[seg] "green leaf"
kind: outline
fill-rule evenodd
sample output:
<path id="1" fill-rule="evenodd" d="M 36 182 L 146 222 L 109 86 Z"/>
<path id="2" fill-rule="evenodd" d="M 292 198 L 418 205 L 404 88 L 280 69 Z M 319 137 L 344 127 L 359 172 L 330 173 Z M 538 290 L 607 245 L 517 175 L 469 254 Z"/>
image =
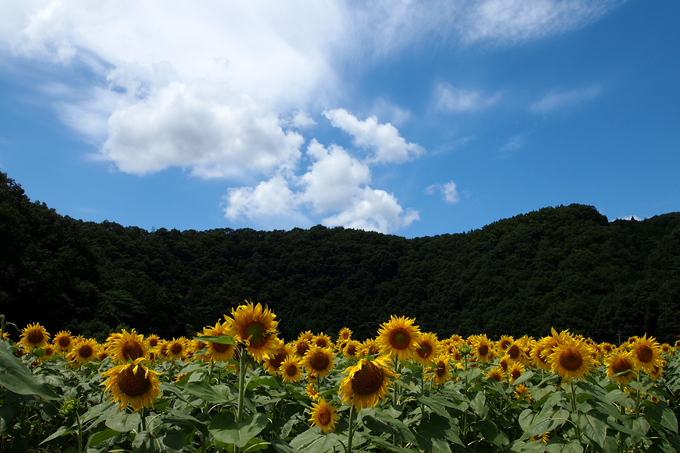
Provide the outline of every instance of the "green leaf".
<path id="1" fill-rule="evenodd" d="M 371 442 L 381 447 L 386 451 L 398 453 L 413 453 L 414 450 L 403 448 L 396 446 L 384 439 L 378 437 L 372 436 L 371 438 Z"/>
<path id="2" fill-rule="evenodd" d="M 525 371 L 518 379 L 513 382 L 513 385 L 516 386 L 530 379 L 534 376 L 534 373 L 530 371 Z"/>
<path id="3" fill-rule="evenodd" d="M 68 426 L 62 426 L 59 428 L 53 433 L 41 442 L 40 441 L 40 445 L 55 439 L 62 436 L 74 433 L 76 432 L 73 430 Z"/>
<path id="4" fill-rule="evenodd" d="M 486 395 L 482 392 L 478 392 L 475 396 L 475 398 L 470 401 L 470 406 L 478 416 L 483 420 L 489 412 L 489 408 L 486 404 Z"/>
<path id="5" fill-rule="evenodd" d="M 607 424 L 604 422 L 588 414 L 583 413 L 579 411 L 577 411 L 572 415 L 575 422 L 579 427 L 584 435 L 589 439 L 597 444 L 600 448 L 604 447 L 607 431 Z"/>
<path id="6" fill-rule="evenodd" d="M 117 436 L 122 433 L 107 427 L 91 435 L 86 446 L 90 447 L 94 447 L 103 442 L 113 437 Z"/>
<path id="7" fill-rule="evenodd" d="M 424 404 L 438 415 L 451 419 L 451 414 L 447 411 L 446 407 L 455 407 L 451 402 L 446 399 L 439 396 L 434 395 L 428 396 L 422 395 L 418 395 L 417 399 L 420 403 Z"/>
<path id="8" fill-rule="evenodd" d="M 447 443 L 454 443 L 461 446 L 465 446 L 459 437 L 457 432 L 458 428 L 450 419 L 435 414 L 431 414 L 428 420 L 422 421 L 418 427 L 416 437 L 421 436 L 431 440 L 434 445 L 435 440 L 443 439 L 447 441 Z"/>
<path id="9" fill-rule="evenodd" d="M 263 430 L 269 422 L 268 417 L 261 413 L 255 413 L 242 422 L 237 424 L 233 419 L 233 413 L 229 412 L 221 412 L 212 418 L 209 425 L 209 430 L 214 437 L 218 440 L 225 443 L 233 444 L 240 448 L 245 446 L 248 442 Z"/>
<path id="10" fill-rule="evenodd" d="M 376 411 L 375 415 L 364 415 L 362 418 L 363 423 L 372 431 L 377 434 L 384 432 L 391 434 L 406 442 L 416 443 L 416 438 L 409 428 L 400 420 L 394 418 L 384 412 Z"/>
<path id="11" fill-rule="evenodd" d="M 0 384 L 12 392 L 23 395 L 37 395 L 46 400 L 53 400 L 60 399 L 58 395 L 36 377 L 20 360 L 13 356 L 10 349 L 4 342 L 0 342 Z"/>
<path id="12" fill-rule="evenodd" d="M 500 430 L 496 424 L 488 420 L 485 420 L 477 425 L 478 430 L 484 437 L 487 441 L 494 445 L 498 447 L 502 447 L 509 444 L 509 440 L 506 434 L 501 430 Z"/>
<path id="13" fill-rule="evenodd" d="M 321 453 L 329 451 L 337 447 L 339 444 L 338 436 L 333 433 L 323 434 L 317 426 L 302 433 L 296 437 L 290 442 L 290 446 L 297 451 L 303 451 L 306 453 Z"/>
<path id="14" fill-rule="evenodd" d="M 654 424 L 668 429 L 674 432 L 678 432 L 678 422 L 673 410 L 670 409 L 666 403 L 661 401 L 655 404 L 650 401 L 646 401 L 642 404 L 646 407 L 644 409 L 644 414 L 647 419 Z"/>
<path id="15" fill-rule="evenodd" d="M 184 387 L 185 392 L 198 397 L 208 402 L 215 403 L 227 403 L 236 399 L 236 395 L 233 395 L 229 387 L 225 385 L 220 385 L 212 386 L 204 381 L 199 381 L 195 382 L 190 382 Z"/>
<path id="16" fill-rule="evenodd" d="M 204 343 L 209 341 L 214 343 L 230 345 L 236 346 L 233 337 L 227 336 L 198 336 L 193 338 L 193 339 Z"/>
<path id="17" fill-rule="evenodd" d="M 124 433 L 129 432 L 133 430 L 139 430 L 141 422 L 141 417 L 139 413 L 135 412 L 131 413 L 124 412 L 120 412 L 105 421 L 105 425 L 110 428 L 119 432 Z"/>

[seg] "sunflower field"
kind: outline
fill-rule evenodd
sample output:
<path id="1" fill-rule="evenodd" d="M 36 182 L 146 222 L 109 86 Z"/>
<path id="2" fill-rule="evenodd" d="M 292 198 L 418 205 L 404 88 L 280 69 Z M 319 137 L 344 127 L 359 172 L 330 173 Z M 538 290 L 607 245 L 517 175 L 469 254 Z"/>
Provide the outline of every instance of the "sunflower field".
<path id="1" fill-rule="evenodd" d="M 52 335 L 37 322 L 20 329 L 0 315 L 2 338 L 0 345 L 0 452 L 280 452 L 520 452 L 585 452 L 680 451 L 677 416 L 680 405 L 680 365 L 676 345 L 660 344 L 651 336 L 632 337 L 621 345 L 598 343 L 568 331 L 554 331 L 542 338 L 502 336 L 493 342 L 486 334 L 439 339 L 435 333 L 422 332 L 413 318 L 393 316 L 381 325 L 375 337 L 361 342 L 352 338 L 352 331 L 344 327 L 334 338 L 322 333 L 303 332 L 294 342 L 279 339 L 276 315 L 260 304 L 245 303 L 192 338 L 163 339 L 131 330 L 111 333 L 104 344 L 63 331 Z M 11 340 L 8 329 L 17 334 L 18 341 Z"/>

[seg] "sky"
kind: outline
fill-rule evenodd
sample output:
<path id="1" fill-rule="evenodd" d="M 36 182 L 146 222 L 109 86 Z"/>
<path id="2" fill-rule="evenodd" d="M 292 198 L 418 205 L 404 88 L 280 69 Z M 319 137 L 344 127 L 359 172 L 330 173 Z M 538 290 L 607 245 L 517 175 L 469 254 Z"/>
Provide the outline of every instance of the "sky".
<path id="1" fill-rule="evenodd" d="M 283 230 L 321 225 L 371 230 L 412 238 L 475 230 L 501 219 L 549 207 L 576 203 L 594 206 L 610 219 L 643 219 L 680 209 L 680 1 L 600 0 L 260 1 L 241 2 L 129 1 L 45 1 L 3 0 L 0 4 L 0 169 L 22 186 L 27 196 L 71 217 L 95 222 L 110 221 L 151 230 L 160 228 L 203 231 L 217 228 Z"/>

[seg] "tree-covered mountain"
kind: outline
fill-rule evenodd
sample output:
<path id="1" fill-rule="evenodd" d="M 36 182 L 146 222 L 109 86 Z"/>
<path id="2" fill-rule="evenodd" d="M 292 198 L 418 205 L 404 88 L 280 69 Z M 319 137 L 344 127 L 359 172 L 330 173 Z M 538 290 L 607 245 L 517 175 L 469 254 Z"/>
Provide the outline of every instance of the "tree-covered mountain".
<path id="1" fill-rule="evenodd" d="M 680 213 L 665 214 L 641 221 L 609 220 L 591 206 L 575 205 L 548 208 L 500 221 L 467 233 L 410 239 L 373 232 L 318 226 L 306 230 L 276 231 L 218 229 L 201 232 L 160 229 L 152 232 L 111 222 L 85 222 L 62 216 L 44 204 L 30 201 L 18 184 L 0 172 L 0 311 L 19 326 L 38 321 L 54 333 L 62 329 L 99 337 L 119 328 L 132 327 L 143 333 L 156 333 L 165 337 L 191 335 L 208 324 L 212 325 L 245 300 L 266 303 L 277 315 L 282 336 L 290 340 L 303 330 L 336 334 L 343 325 L 351 328 L 360 339 L 375 335 L 380 324 L 393 314 L 415 317 L 422 330 L 436 332 L 441 336 L 478 333 L 543 336 L 550 328 L 569 329 L 605 342 L 647 333 L 669 342 L 680 330 Z"/>

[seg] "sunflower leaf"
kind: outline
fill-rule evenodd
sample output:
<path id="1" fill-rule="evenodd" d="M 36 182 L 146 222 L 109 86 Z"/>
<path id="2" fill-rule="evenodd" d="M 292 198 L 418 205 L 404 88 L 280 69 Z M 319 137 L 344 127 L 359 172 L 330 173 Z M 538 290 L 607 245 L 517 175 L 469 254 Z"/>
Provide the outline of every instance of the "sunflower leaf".
<path id="1" fill-rule="evenodd" d="M 216 440 L 224 443 L 233 444 L 240 448 L 243 447 L 266 427 L 269 422 L 268 418 L 265 414 L 259 413 L 253 414 L 241 423 L 236 423 L 233 419 L 234 416 L 232 412 L 221 412 L 212 418 L 209 425 L 209 430 Z"/>
<path id="2" fill-rule="evenodd" d="M 112 429 L 122 433 L 129 432 L 133 430 L 138 430 L 141 423 L 141 417 L 139 413 L 135 412 L 134 413 L 120 412 L 104 421 L 106 426 Z"/>
<path id="3" fill-rule="evenodd" d="M 678 422 L 673 410 L 669 408 L 665 402 L 654 403 L 650 401 L 644 401 L 643 404 L 645 406 L 644 413 L 645 417 L 652 423 L 666 428 L 674 432 L 678 432 Z"/>
<path id="4" fill-rule="evenodd" d="M 226 336 L 206 336 L 194 337 L 193 339 L 197 341 L 205 343 L 209 341 L 214 343 L 230 345 L 235 346 L 235 342 L 233 338 L 234 337 Z"/>
<path id="5" fill-rule="evenodd" d="M 40 381 L 33 373 L 12 354 L 8 346 L 4 343 L 0 343 L 0 384 L 12 392 L 23 395 L 37 395 L 46 400 L 54 400 L 59 399 L 58 395 L 48 387 L 45 383 Z"/>

